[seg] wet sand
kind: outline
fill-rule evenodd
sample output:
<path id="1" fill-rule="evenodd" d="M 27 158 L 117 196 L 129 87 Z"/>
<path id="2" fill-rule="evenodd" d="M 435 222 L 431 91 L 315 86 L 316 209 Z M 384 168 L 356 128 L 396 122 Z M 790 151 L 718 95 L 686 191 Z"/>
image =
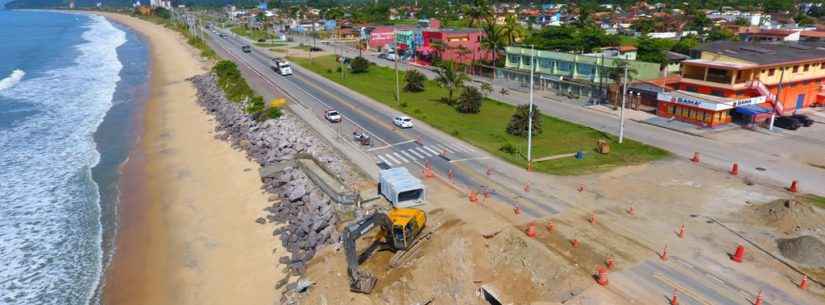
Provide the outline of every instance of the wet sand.
<path id="1" fill-rule="evenodd" d="M 102 297 L 104 304 L 273 304 L 277 297 L 274 285 L 283 275 L 273 252 L 284 253 L 279 241 L 272 236 L 273 225 L 256 224 L 255 219 L 265 215 L 262 209 L 267 206 L 266 195 L 262 192 L 256 164 L 246 159 L 242 152 L 234 150 L 225 142 L 213 139 L 214 124 L 195 102 L 195 88 L 185 79 L 207 71 L 207 67 L 177 33 L 161 26 L 126 16 L 106 14 L 108 19 L 129 27 L 142 35 L 150 45 L 152 63 L 150 96 L 143 117 L 143 134 L 125 167 L 121 183 L 122 193 L 115 255 L 106 276 Z"/>

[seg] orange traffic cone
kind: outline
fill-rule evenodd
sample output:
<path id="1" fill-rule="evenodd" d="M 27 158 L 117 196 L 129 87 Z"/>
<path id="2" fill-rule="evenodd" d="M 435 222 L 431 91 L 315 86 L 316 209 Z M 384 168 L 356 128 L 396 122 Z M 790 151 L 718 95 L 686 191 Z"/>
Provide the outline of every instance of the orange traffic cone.
<path id="1" fill-rule="evenodd" d="M 577 239 L 573 239 L 572 241 L 571 239 L 571 245 L 573 248 L 577 248 L 579 245 L 579 241 Z"/>
<path id="2" fill-rule="evenodd" d="M 694 154 L 692 158 L 690 160 L 695 163 L 701 162 L 700 161 L 699 153 L 698 152 L 694 152 Z"/>
<path id="3" fill-rule="evenodd" d="M 602 286 L 606 286 L 608 284 L 607 271 L 604 267 L 599 266 L 597 269 L 597 283 Z"/>
<path id="4" fill-rule="evenodd" d="M 733 163 L 730 173 L 731 175 L 736 176 L 737 176 L 739 172 L 739 168 L 737 163 Z"/>
<path id="5" fill-rule="evenodd" d="M 665 245 L 660 255 L 659 255 L 661 260 L 663 261 L 667 261 L 668 259 L 668 247 L 669 246 Z"/>
<path id="6" fill-rule="evenodd" d="M 528 192 L 530 191 L 530 187 L 529 183 L 526 183 L 523 189 L 525 191 L 523 192 Z"/>
<path id="7" fill-rule="evenodd" d="M 803 275 L 803 276 L 800 283 L 799 284 L 799 288 L 803 289 L 803 290 L 808 288 L 809 285 L 808 280 L 809 282 L 807 275 Z"/>
<path id="8" fill-rule="evenodd" d="M 674 288 L 672 296 L 670 300 L 670 305 L 678 305 L 679 303 L 677 294 L 677 290 L 675 289 Z"/>
<path id="9" fill-rule="evenodd" d="M 678 232 L 678 237 L 683 239 L 685 236 L 685 226 L 683 223 L 680 227 L 679 234 Z"/>
<path id="10" fill-rule="evenodd" d="M 589 219 L 589 222 L 592 224 L 596 224 L 597 222 L 595 213 L 592 213 Z"/>
<path id="11" fill-rule="evenodd" d="M 753 304 L 754 305 L 762 305 L 764 300 L 763 299 L 763 295 L 761 290 L 760 290 Z"/>
<path id="12" fill-rule="evenodd" d="M 789 188 L 787 189 L 791 192 L 794 193 L 798 192 L 798 182 L 797 180 L 793 180 Z"/>
<path id="13" fill-rule="evenodd" d="M 731 256 L 731 259 L 737 263 L 742 262 L 745 250 L 744 246 L 740 245 L 738 245 L 735 251 L 734 255 Z"/>
<path id="14" fill-rule="evenodd" d="M 632 216 L 635 215 L 635 210 L 633 206 L 630 206 L 628 210 L 627 211 L 628 214 Z"/>
<path id="15" fill-rule="evenodd" d="M 519 215 L 521 214 L 521 210 L 520 207 L 516 206 L 513 210 L 514 210 L 514 214 Z"/>
<path id="16" fill-rule="evenodd" d="M 610 270 L 612 270 L 614 267 L 615 263 L 613 258 L 612 257 L 608 257 L 606 261 L 606 267 Z"/>
<path id="17" fill-rule="evenodd" d="M 555 225 L 554 224 L 552 221 L 549 221 L 546 226 L 546 228 L 548 231 L 549 232 L 553 232 L 554 230 Z"/>
<path id="18" fill-rule="evenodd" d="M 526 231 L 527 236 L 532 238 L 536 237 L 537 234 L 535 229 L 535 225 L 532 223 L 530 223 Z"/>
<path id="19" fill-rule="evenodd" d="M 476 192 L 474 191 L 470 191 L 468 195 L 469 199 L 469 201 L 474 203 L 477 202 L 478 202 L 478 196 Z"/>

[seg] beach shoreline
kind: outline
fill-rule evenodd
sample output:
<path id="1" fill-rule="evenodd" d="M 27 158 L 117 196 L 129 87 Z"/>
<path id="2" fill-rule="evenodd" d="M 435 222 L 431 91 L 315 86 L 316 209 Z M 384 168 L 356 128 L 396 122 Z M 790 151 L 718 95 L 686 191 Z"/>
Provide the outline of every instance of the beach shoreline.
<path id="1" fill-rule="evenodd" d="M 213 138 L 214 123 L 196 102 L 196 90 L 187 78 L 207 72 L 206 63 L 200 61 L 197 51 L 187 45 L 180 34 L 156 24 L 123 15 L 94 12 L 138 32 L 149 44 L 151 68 L 149 96 L 142 115 L 142 134 L 123 169 L 115 254 L 104 278 L 102 304 L 223 304 L 274 303 L 277 296 L 274 284 L 284 276 L 273 253 L 282 251 L 280 243 L 272 234 L 273 224 L 257 224 L 254 219 L 265 215 L 263 210 L 268 204 L 257 173 L 258 165 L 248 160 L 243 152 L 231 148 L 228 143 Z"/>

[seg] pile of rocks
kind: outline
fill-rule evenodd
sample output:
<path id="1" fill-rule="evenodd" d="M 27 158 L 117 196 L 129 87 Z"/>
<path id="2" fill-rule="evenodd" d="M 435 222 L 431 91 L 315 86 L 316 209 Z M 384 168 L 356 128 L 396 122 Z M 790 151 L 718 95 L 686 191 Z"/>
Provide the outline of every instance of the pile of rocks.
<path id="1" fill-rule="evenodd" d="M 264 167 L 282 166 L 282 170 L 275 174 L 262 177 L 264 190 L 275 195 L 270 200 L 275 203 L 266 209 L 270 214 L 267 218 L 271 222 L 279 222 L 285 224 L 277 228 L 272 234 L 279 235 L 286 249 L 291 253 L 291 257 L 285 256 L 280 258 L 280 262 L 288 265 L 292 271 L 299 274 L 305 271 L 306 264 L 315 254 L 319 247 L 337 242 L 339 236 L 335 229 L 336 219 L 332 203 L 329 198 L 318 189 L 297 166 L 287 164 L 299 155 L 310 155 L 332 174 L 343 180 L 353 179 L 354 171 L 322 141 L 300 120 L 288 113 L 277 119 L 259 122 L 244 113 L 240 105 L 227 100 L 223 92 L 218 86 L 214 74 L 204 74 L 191 78 L 198 91 L 198 102 L 217 120 L 216 137 L 230 142 L 232 146 L 246 152 L 248 157 Z"/>

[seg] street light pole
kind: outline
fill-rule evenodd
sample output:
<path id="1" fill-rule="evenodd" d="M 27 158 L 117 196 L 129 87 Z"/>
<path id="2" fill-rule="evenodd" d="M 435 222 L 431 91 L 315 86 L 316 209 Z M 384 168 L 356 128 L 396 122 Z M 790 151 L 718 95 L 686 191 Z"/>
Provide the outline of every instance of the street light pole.
<path id="1" fill-rule="evenodd" d="M 400 89 L 399 80 L 398 63 L 399 57 L 400 57 L 398 45 L 397 41 L 396 40 L 394 52 L 395 58 L 394 63 L 395 73 L 396 95 L 396 102 L 400 104 Z M 394 38 L 397 34 L 394 33 Z"/>
<path id="2" fill-rule="evenodd" d="M 534 89 L 534 82 L 535 60 L 535 50 L 533 45 L 531 45 L 531 53 L 530 76 L 530 88 L 529 95 L 528 118 L 528 147 L 527 152 L 528 170 L 531 170 L 532 166 L 532 119 L 533 111 Z"/>
<path id="3" fill-rule="evenodd" d="M 624 113 L 626 100 L 627 82 L 629 64 L 625 61 L 624 73 L 623 82 L 622 96 L 620 114 L 620 123 L 619 138 L 618 143 L 621 144 L 623 143 L 624 127 Z"/>

